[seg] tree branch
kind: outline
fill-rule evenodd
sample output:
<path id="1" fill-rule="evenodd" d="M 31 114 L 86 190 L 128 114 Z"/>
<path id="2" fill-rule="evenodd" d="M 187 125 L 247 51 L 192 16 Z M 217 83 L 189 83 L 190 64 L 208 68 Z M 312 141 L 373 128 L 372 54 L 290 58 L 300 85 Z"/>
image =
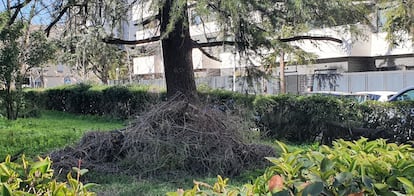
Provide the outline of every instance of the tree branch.
<path id="1" fill-rule="evenodd" d="M 10 10 L 12 9 L 16 9 L 13 14 L 8 23 L 9 26 L 13 24 L 16 19 L 18 15 L 18 14 L 23 7 L 29 3 L 30 3 L 31 0 L 26 0 L 22 3 L 20 3 L 11 7 L 10 6 Z"/>
<path id="2" fill-rule="evenodd" d="M 151 22 L 156 21 L 160 19 L 160 15 L 158 14 L 153 16 L 152 16 L 145 19 L 139 22 L 134 24 L 134 25 L 138 25 L 139 24 L 144 26 L 151 23 Z"/>
<path id="3" fill-rule="evenodd" d="M 339 43 L 343 43 L 343 41 L 337 38 L 326 36 L 296 36 L 288 38 L 283 38 L 279 39 L 279 41 L 284 42 L 290 42 L 302 40 L 306 40 L 325 41 L 330 41 Z M 214 42 L 198 43 L 196 42 L 199 47 L 211 47 L 225 45 L 234 45 L 237 43 L 234 41 L 218 41 Z"/>
<path id="4" fill-rule="evenodd" d="M 156 36 L 150 38 L 139 40 L 125 40 L 117 38 L 105 38 L 102 40 L 104 43 L 111 44 L 116 44 L 133 45 L 149 43 L 153 42 L 158 41 L 160 40 L 160 36 Z M 293 37 L 287 38 L 283 38 L 279 39 L 279 41 L 284 42 L 290 42 L 304 40 L 326 41 L 330 41 L 338 43 L 343 43 L 343 41 L 337 38 L 326 36 L 295 36 Z M 206 47 L 212 47 L 226 45 L 234 45 L 237 43 L 234 41 L 220 41 L 212 42 L 198 43 L 194 41 L 193 46 L 195 42 L 196 44 L 195 48 Z"/>
<path id="5" fill-rule="evenodd" d="M 218 41 L 214 42 L 198 43 L 196 41 L 192 40 L 192 46 L 193 48 L 197 48 L 205 55 L 209 58 L 216 61 L 222 62 L 220 59 L 210 54 L 202 48 L 207 47 L 213 47 L 227 45 L 234 45 L 237 43 L 234 41 Z M 104 43 L 111 44 L 116 44 L 133 45 L 149 43 L 155 42 L 160 40 L 160 36 L 157 36 L 146 39 L 138 40 L 124 40 L 117 38 L 105 38 L 102 40 Z M 279 39 L 279 41 L 284 42 L 290 42 L 302 40 L 328 41 L 336 42 L 338 43 L 342 43 L 342 40 L 336 38 L 325 36 L 294 36 L 296 37 L 284 38 Z"/>
<path id="6" fill-rule="evenodd" d="M 51 29 L 63 16 L 69 8 L 71 6 L 66 5 L 59 13 L 59 14 L 48 26 L 45 30 L 47 36 L 51 35 L 50 34 Z"/>
<path id="7" fill-rule="evenodd" d="M 230 45 L 234 45 L 237 43 L 234 41 L 215 41 L 217 42 L 212 42 L 198 43 L 196 42 L 199 47 L 213 47 L 217 46 Z"/>
<path id="8" fill-rule="evenodd" d="M 103 42 L 109 44 L 115 44 L 134 45 L 143 44 L 155 42 L 160 40 L 160 36 L 157 36 L 146 39 L 138 40 L 124 40 L 117 38 L 106 38 L 102 39 Z M 213 60 L 221 62 L 221 61 L 218 57 L 213 56 L 204 50 L 203 47 L 210 47 L 226 45 L 233 45 L 236 43 L 234 42 L 230 42 L 226 41 L 220 42 L 197 43 L 196 41 L 192 41 L 193 48 L 198 48 L 205 55 L 209 58 L 213 59 Z"/>
<path id="9" fill-rule="evenodd" d="M 62 10 L 61 10 L 56 18 L 49 24 L 45 30 L 46 35 L 49 36 L 50 34 L 50 32 L 53 26 L 56 25 L 57 22 L 60 21 L 60 20 L 67 11 L 69 8 L 74 7 L 82 7 L 87 5 L 87 2 L 82 3 L 80 4 L 74 3 L 69 2 L 68 4 L 64 6 Z"/>
<path id="10" fill-rule="evenodd" d="M 192 39 L 192 44 L 193 48 L 197 48 L 205 55 L 209 58 L 216 61 L 221 62 L 223 62 L 220 59 L 210 54 L 206 51 L 204 50 L 200 44 L 193 40 Z"/>
<path id="11" fill-rule="evenodd" d="M 119 44 L 130 45 L 134 45 L 150 43 L 155 42 L 160 40 L 160 36 L 155 36 L 150 38 L 139 40 L 125 40 L 117 38 L 106 38 L 102 39 L 103 42 L 109 44 Z"/>
<path id="12" fill-rule="evenodd" d="M 284 42 L 290 42 L 302 40 L 307 40 L 324 41 L 330 41 L 339 43 L 343 43 L 343 41 L 339 39 L 331 37 L 325 36 L 295 36 L 293 37 L 287 38 L 283 38 L 279 39 L 279 41 Z"/>

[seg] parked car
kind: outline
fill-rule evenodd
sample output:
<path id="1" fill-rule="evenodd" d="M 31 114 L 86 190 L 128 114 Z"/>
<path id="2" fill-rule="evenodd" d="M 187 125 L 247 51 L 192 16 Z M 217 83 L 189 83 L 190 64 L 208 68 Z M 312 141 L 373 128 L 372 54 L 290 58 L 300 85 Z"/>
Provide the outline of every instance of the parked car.
<path id="1" fill-rule="evenodd" d="M 387 100 L 390 102 L 397 101 L 414 101 L 414 86 L 410 86 L 410 87 L 405 88 L 401 90 L 396 94 Z M 410 112 L 410 116 L 414 117 L 414 108 L 410 108 L 409 110 Z"/>
<path id="2" fill-rule="evenodd" d="M 357 92 L 352 94 L 357 100 L 359 102 L 364 102 L 370 100 L 378 101 L 382 102 L 386 102 L 390 98 L 398 92 L 390 91 L 367 91 L 365 92 Z"/>
<path id="3" fill-rule="evenodd" d="M 408 87 L 401 90 L 394 95 L 387 100 L 389 101 L 405 101 L 410 100 L 414 101 L 414 86 L 410 86 L 412 87 Z"/>
<path id="4" fill-rule="evenodd" d="M 351 94 L 346 92 L 332 91 L 313 91 L 311 92 L 305 92 L 304 95 L 320 95 L 327 96 L 342 97 L 346 97 L 351 95 Z"/>

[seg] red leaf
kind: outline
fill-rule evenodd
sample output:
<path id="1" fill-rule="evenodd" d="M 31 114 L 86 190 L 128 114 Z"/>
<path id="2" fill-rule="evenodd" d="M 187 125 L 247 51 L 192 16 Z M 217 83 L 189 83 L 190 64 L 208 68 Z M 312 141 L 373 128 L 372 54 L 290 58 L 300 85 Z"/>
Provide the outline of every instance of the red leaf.
<path id="1" fill-rule="evenodd" d="M 279 175 L 275 175 L 269 180 L 268 184 L 269 188 L 269 191 L 274 192 L 278 191 L 283 189 L 284 185 L 283 187 L 283 178 Z"/>

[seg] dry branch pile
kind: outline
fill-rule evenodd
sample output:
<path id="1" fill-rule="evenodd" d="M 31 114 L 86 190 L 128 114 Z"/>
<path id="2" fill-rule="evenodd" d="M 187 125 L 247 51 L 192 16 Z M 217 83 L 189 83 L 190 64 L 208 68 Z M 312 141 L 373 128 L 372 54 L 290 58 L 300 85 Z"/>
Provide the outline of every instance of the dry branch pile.
<path id="1" fill-rule="evenodd" d="M 265 162 L 264 156 L 274 156 L 275 152 L 271 147 L 247 143 L 245 138 L 249 131 L 242 118 L 221 111 L 207 106 L 196 106 L 177 99 L 161 103 L 135 120 L 130 126 L 122 130 L 107 132 L 91 132 L 86 134 L 77 146 L 54 152 L 51 156 L 56 168 L 70 168 L 82 158 L 82 168 L 96 169 L 108 172 L 120 172 L 125 171 L 129 173 L 147 176 L 167 172 L 182 171 L 193 174 L 204 174 L 208 173 L 234 175 L 247 168 L 262 166 Z"/>

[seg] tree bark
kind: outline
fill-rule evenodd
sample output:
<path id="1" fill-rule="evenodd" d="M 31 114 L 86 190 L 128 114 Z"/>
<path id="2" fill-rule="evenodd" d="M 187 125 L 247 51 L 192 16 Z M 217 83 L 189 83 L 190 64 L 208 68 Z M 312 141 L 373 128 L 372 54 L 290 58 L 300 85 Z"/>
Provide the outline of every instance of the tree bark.
<path id="1" fill-rule="evenodd" d="M 14 105 L 14 101 L 12 93 L 13 93 L 11 89 L 11 83 L 7 82 L 6 85 L 6 93 L 5 97 L 7 118 L 9 120 L 14 120 L 16 119 L 13 105 Z"/>
<path id="2" fill-rule="evenodd" d="M 173 30 L 164 35 L 168 31 L 167 27 L 170 22 L 171 14 L 176 14 L 178 13 L 173 13 L 172 6 L 177 0 L 166 0 L 161 11 L 161 34 L 163 37 L 161 41 L 162 47 L 165 77 L 167 88 L 167 96 L 172 97 L 178 93 L 182 94 L 191 100 L 197 99 L 197 94 L 193 68 L 192 55 L 192 42 L 189 30 L 187 5 L 182 6 L 180 13 L 181 13 L 181 17 L 175 22 Z"/>

